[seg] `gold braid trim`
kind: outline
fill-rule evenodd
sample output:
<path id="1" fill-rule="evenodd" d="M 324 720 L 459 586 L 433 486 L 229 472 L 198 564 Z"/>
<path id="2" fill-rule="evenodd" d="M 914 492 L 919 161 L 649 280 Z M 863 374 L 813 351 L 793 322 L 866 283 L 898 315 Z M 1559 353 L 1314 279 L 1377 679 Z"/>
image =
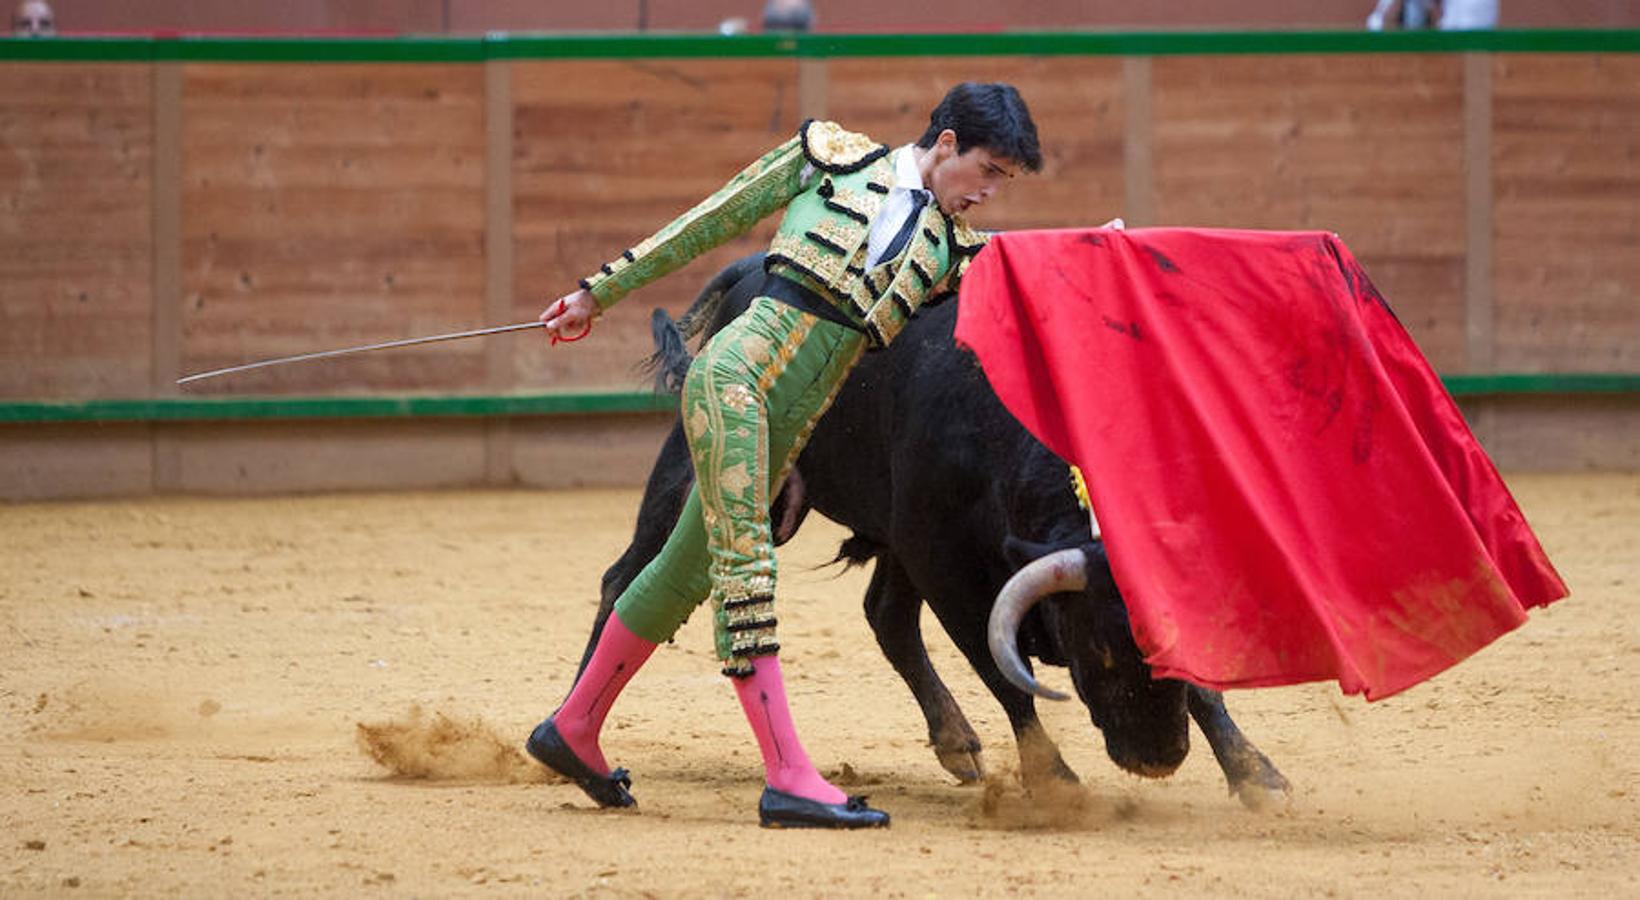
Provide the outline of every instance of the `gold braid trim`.
<path id="1" fill-rule="evenodd" d="M 990 234 L 970 227 L 961 217 L 953 216 L 948 219 L 948 236 L 952 242 L 950 265 L 944 284 L 944 290 L 958 292 L 961 280 L 971 262 L 990 240 Z"/>
<path id="2" fill-rule="evenodd" d="M 732 677 L 745 677 L 753 673 L 752 658 L 776 654 L 780 648 L 775 635 L 776 622 L 772 592 L 727 598 L 720 604 L 719 614 L 722 618 L 722 628 L 727 634 L 726 645 L 719 644 L 724 664 L 723 673 Z"/>

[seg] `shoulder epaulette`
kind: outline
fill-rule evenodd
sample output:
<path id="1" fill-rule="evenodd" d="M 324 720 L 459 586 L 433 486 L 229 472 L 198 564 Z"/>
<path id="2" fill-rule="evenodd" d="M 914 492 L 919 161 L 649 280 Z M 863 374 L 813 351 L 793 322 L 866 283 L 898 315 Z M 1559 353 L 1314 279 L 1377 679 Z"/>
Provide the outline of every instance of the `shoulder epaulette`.
<path id="1" fill-rule="evenodd" d="M 861 170 L 890 152 L 886 145 L 879 144 L 865 135 L 848 131 L 833 122 L 809 119 L 798 129 L 804 155 L 817 169 L 834 174 L 845 174 Z"/>

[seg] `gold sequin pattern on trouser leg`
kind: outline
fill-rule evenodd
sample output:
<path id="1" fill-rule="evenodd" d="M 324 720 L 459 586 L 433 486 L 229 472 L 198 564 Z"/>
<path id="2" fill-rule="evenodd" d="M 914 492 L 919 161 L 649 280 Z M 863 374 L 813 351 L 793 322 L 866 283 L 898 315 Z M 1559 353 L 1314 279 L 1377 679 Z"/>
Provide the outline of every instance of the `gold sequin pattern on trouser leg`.
<path id="1" fill-rule="evenodd" d="M 696 481 L 677 524 L 660 553 L 638 575 L 615 604 L 623 622 L 650 641 L 668 641 L 691 611 L 711 597 L 720 659 L 729 657 L 733 642 L 716 614 L 729 600 L 755 598 L 766 604 L 774 589 L 772 533 L 768 530 L 767 509 L 770 487 L 781 482 L 767 475 L 774 466 L 786 469 L 866 342 L 859 333 L 761 298 L 752 311 L 733 322 L 703 350 L 685 383 L 682 400 L 685 434 L 700 471 L 709 473 Z M 733 560 L 733 548 L 743 528 L 735 526 L 735 540 L 726 540 L 724 505 L 715 501 L 709 510 L 705 497 L 714 480 L 710 473 L 727 467 L 710 463 L 714 455 L 721 464 L 733 426 L 722 398 L 725 387 L 751 384 L 752 409 L 765 407 L 769 413 L 753 439 L 739 444 L 760 454 L 757 494 L 746 511 L 761 518 L 761 534 L 770 568 L 738 578 L 723 579 L 719 556 Z M 775 647 L 771 621 L 766 635 L 742 635 L 741 645 L 763 636 L 762 653 Z M 781 376 L 765 382 L 766 368 L 779 362 Z M 763 619 L 761 611 L 748 609 L 735 617 Z M 723 378 L 705 378 L 711 368 L 727 370 Z M 807 332 L 800 340 L 792 340 L 794 327 Z"/>
<path id="2" fill-rule="evenodd" d="M 797 433 L 791 446 L 784 455 L 772 484 L 780 484 L 784 482 L 796 460 L 823 416 L 830 408 L 847 380 L 847 376 L 866 348 L 864 340 L 855 340 L 851 351 L 846 350 L 833 357 L 826 376 L 832 379 L 830 386 L 822 401 L 816 406 Z"/>
<path id="3" fill-rule="evenodd" d="M 768 388 L 784 374 L 812 327 L 813 318 L 771 301 L 761 299 L 710 342 L 686 379 L 685 405 L 689 439 L 707 536 L 717 650 L 721 659 L 740 651 L 775 648 L 772 608 L 776 566 L 768 514 L 770 461 Z M 727 601 L 748 601 L 759 597 L 758 608 L 735 617 L 735 631 L 724 608 Z"/>

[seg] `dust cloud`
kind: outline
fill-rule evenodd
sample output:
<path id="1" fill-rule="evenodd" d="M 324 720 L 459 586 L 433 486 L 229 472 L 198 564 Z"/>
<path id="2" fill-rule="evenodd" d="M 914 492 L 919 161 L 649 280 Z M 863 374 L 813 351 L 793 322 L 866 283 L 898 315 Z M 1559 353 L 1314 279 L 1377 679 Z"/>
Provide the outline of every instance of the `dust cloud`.
<path id="1" fill-rule="evenodd" d="M 471 781 L 510 784 L 552 781 L 547 769 L 525 758 L 515 745 L 480 717 L 454 717 L 438 710 L 430 713 L 418 705 L 412 705 L 403 716 L 379 723 L 356 723 L 357 744 L 363 753 L 394 776 L 413 779 Z"/>

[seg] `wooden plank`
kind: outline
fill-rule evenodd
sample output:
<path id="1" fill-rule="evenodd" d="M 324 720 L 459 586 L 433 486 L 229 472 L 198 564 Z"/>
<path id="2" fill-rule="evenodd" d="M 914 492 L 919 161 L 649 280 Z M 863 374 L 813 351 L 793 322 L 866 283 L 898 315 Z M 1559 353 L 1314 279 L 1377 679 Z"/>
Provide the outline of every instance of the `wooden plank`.
<path id="1" fill-rule="evenodd" d="M 656 60 L 631 62 L 582 61 L 514 64 L 516 150 L 514 154 L 516 303 L 512 317 L 519 322 L 536 316 L 548 302 L 575 288 L 575 282 L 713 192 L 761 154 L 792 135 L 798 123 L 797 64 L 790 60 Z M 520 344 L 514 377 L 520 388 L 634 389 L 644 382 L 633 367 L 652 351 L 647 311 L 656 305 L 678 312 L 692 301 L 701 284 L 723 264 L 766 247 L 778 219 L 772 217 L 751 231 L 631 298 L 600 320 L 592 342 L 548 348 L 538 339 Z"/>
<path id="2" fill-rule="evenodd" d="M 1640 56 L 1500 55 L 1493 57 L 1494 119 L 1492 162 L 1495 205 L 1496 364 L 1499 368 L 1532 371 L 1640 371 L 1640 316 L 1636 315 L 1636 297 L 1640 295 Z"/>
<path id="3" fill-rule="evenodd" d="M 1455 57 L 1386 54 L 1370 56 L 1284 56 L 1161 58 L 1153 60 L 1153 166 L 1157 224 L 1326 230 L 1338 233 L 1358 256 L 1430 359 L 1442 370 L 1460 370 L 1465 362 L 1464 274 L 1463 77 L 1461 61 Z"/>
<path id="4" fill-rule="evenodd" d="M 1123 60 L 1123 99 L 1125 115 L 1123 125 L 1125 198 L 1124 215 L 1129 227 L 1147 226 L 1154 222 L 1154 189 L 1152 167 L 1152 129 L 1151 120 L 1152 68 L 1150 58 L 1136 57 Z"/>
<path id="5" fill-rule="evenodd" d="M 7 249 L 0 263 L 0 398 L 128 396 L 144 394 L 152 381 L 152 265 L 151 220 L 153 118 L 151 77 L 149 67 L 74 63 L 0 63 L 0 183 L 0 243 Z"/>
<path id="6" fill-rule="evenodd" d="M 484 318 L 491 324 L 506 324 L 513 309 L 513 195 L 512 162 L 514 147 L 513 135 L 512 64 L 505 62 L 485 63 L 485 297 Z M 505 389 L 510 383 L 513 341 L 491 341 L 487 346 L 487 386 L 492 390 Z"/>
<path id="7" fill-rule="evenodd" d="M 825 120 L 829 118 L 827 104 L 830 89 L 829 84 L 828 61 L 820 58 L 803 58 L 798 61 L 799 97 L 799 104 L 798 116 L 800 120 L 815 119 Z"/>
<path id="8" fill-rule="evenodd" d="M 177 63 L 158 63 L 153 66 L 153 129 L 152 242 L 153 252 L 152 289 L 152 336 L 150 396 L 163 397 L 178 394 L 177 378 L 181 377 L 181 264 L 180 253 L 182 154 L 181 145 L 182 71 Z M 180 460 L 175 443 L 163 429 L 154 429 L 151 444 L 153 489 L 162 492 L 176 489 L 180 479 Z"/>
<path id="9" fill-rule="evenodd" d="M 1491 60 L 1486 54 L 1466 54 L 1464 61 L 1464 103 L 1466 226 L 1465 290 L 1467 371 L 1481 373 L 1494 371 L 1493 274 L 1492 234 L 1494 212 L 1491 162 L 1492 110 Z"/>
<path id="10" fill-rule="evenodd" d="M 176 380 L 180 375 L 180 305 L 181 300 L 180 251 L 182 157 L 180 141 L 182 92 L 181 66 L 171 63 L 161 63 L 153 66 L 153 165 L 152 188 L 152 355 L 150 392 L 158 397 L 176 393 Z"/>
<path id="11" fill-rule="evenodd" d="M 484 69 L 474 65 L 189 65 L 185 71 L 184 277 L 184 364 L 189 372 L 293 353 L 485 325 L 485 186 Z M 485 343 L 470 341 L 267 370 L 201 384 L 200 393 L 306 392 L 348 390 L 474 389 L 486 384 Z"/>
<path id="12" fill-rule="evenodd" d="M 485 233 L 485 319 L 496 324 L 511 321 L 514 293 L 512 157 L 514 151 L 512 81 L 511 63 L 492 61 L 485 64 L 486 192 Z M 510 423 L 505 418 L 488 422 L 485 431 L 485 471 L 487 484 L 503 484 L 512 481 L 513 461 Z M 511 386 L 515 341 L 495 340 L 486 342 L 486 384 L 490 390 L 504 390 Z"/>

